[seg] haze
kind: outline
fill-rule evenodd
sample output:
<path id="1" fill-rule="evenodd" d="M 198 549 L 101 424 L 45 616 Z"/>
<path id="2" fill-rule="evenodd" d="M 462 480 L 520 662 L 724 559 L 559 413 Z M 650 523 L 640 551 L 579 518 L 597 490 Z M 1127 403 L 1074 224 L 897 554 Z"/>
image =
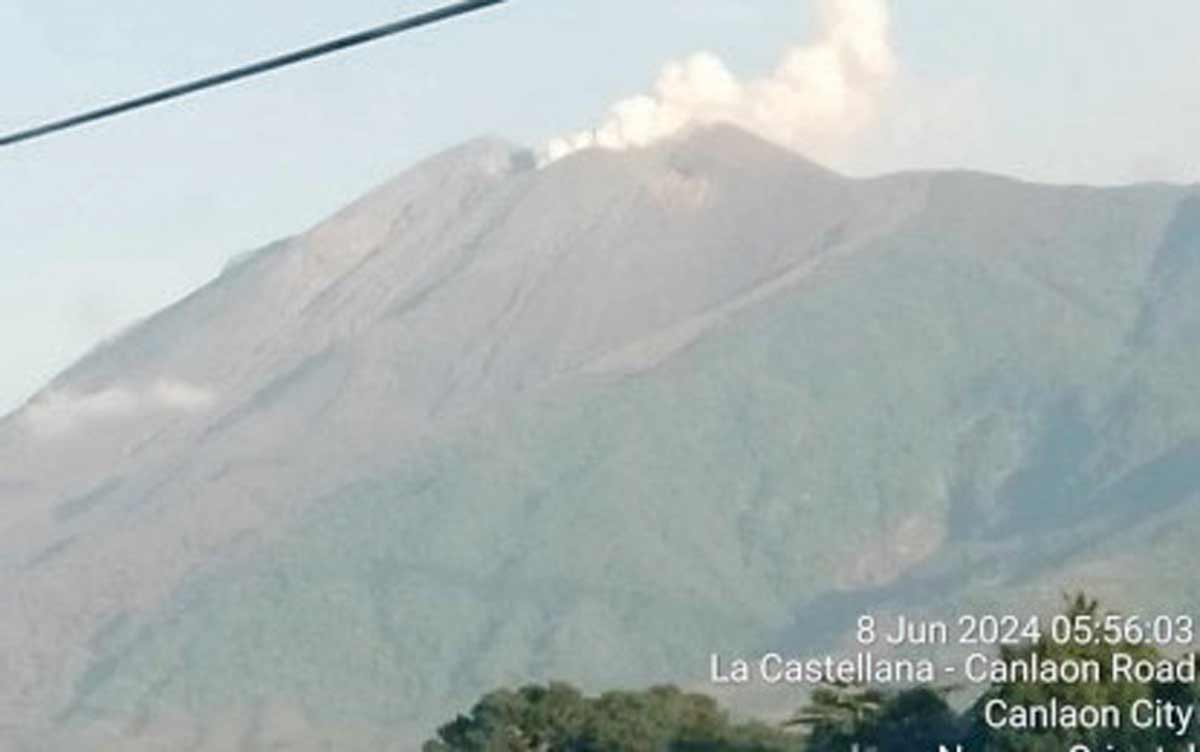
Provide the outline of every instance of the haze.
<path id="1" fill-rule="evenodd" d="M 0 339 L 0 414 L 13 408 L 95 343 L 210 279 L 231 255 L 299 231 L 420 157 L 479 133 L 493 132 L 530 145 L 603 124 L 610 105 L 653 88 L 665 63 L 709 51 L 740 81 L 768 78 L 786 52 L 820 40 L 813 6 L 796 0 L 542 3 L 517 0 L 501 10 L 105 125 L 0 152 Z M 791 146 L 851 175 L 914 167 L 970 167 L 1042 181 L 1114 184 L 1150 180 L 1194 182 L 1200 170 L 1191 135 L 1200 131 L 1200 88 L 1196 84 L 1193 31 L 1200 23 L 1200 7 L 1182 0 L 1156 3 L 1152 15 L 1127 2 L 935 2 L 893 4 L 886 42 L 895 67 L 870 101 L 869 116 Z M 0 6 L 0 59 L 5 97 L 0 126 L 5 131 L 433 5 L 357 0 L 337 4 L 267 0 L 254 4 L 115 1 L 99 6 L 74 0 L 13 0 Z"/>

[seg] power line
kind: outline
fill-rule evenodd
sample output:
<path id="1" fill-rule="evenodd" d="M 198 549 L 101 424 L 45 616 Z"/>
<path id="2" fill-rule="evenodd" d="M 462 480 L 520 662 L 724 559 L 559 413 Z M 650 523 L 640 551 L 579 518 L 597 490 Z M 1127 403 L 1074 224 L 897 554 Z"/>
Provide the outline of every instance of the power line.
<path id="1" fill-rule="evenodd" d="M 380 26 L 185 83 L 8 135 L 0 136 L 0 147 L 8 146 L 184 96 L 311 59 L 326 55 L 420 27 L 430 25 L 503 3 L 508 0 L 467 0 Z"/>

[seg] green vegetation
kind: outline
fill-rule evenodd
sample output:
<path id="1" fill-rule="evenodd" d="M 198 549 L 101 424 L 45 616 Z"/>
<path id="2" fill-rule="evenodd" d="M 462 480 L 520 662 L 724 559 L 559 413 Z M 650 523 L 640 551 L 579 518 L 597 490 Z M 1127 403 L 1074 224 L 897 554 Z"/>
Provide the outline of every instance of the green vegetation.
<path id="1" fill-rule="evenodd" d="M 814 691 L 809 705 L 785 725 L 807 727 L 806 749 L 812 752 L 842 752 L 853 749 L 856 744 L 861 748 L 876 748 L 893 752 L 926 752 L 937 749 L 938 745 L 961 739 L 963 724 L 946 701 L 947 690 L 926 687 L 889 691 L 872 687 L 860 687 L 842 684 L 832 684 Z"/>
<path id="2" fill-rule="evenodd" d="M 551 684 L 547 687 L 529 686 L 516 691 L 501 690 L 487 695 L 466 716 L 462 716 L 440 728 L 437 740 L 426 743 L 424 752 L 759 752 L 786 752 L 802 748 L 798 737 L 759 723 L 736 723 L 707 696 L 683 692 L 673 687 L 657 687 L 644 692 L 611 692 L 592 699 L 566 684 Z"/>
<path id="3" fill-rule="evenodd" d="M 1042 683 L 1012 680 L 994 682 L 965 712 L 957 713 L 946 699 L 954 688 L 922 687 L 895 689 L 830 683 L 814 691 L 807 705 L 782 726 L 734 721 L 709 697 L 662 686 L 643 692 L 611 692 L 592 699 L 569 685 L 528 686 L 516 691 L 502 690 L 486 695 L 470 712 L 439 728 L 437 739 L 427 742 L 423 752 L 785 752 L 845 752 L 856 748 L 884 752 L 934 752 L 942 746 L 980 752 L 1048 752 L 1083 745 L 1090 749 L 1181 749 L 1200 738 L 1197 726 L 1136 728 L 1129 720 L 1131 707 L 1139 701 L 1195 708 L 1200 699 L 1197 686 L 1169 681 L 1123 682 L 1106 671 L 1098 683 Z M 1056 703 L 1077 708 L 1119 707 L 1126 722 L 1115 728 L 998 728 L 986 722 L 984 707 L 994 701 L 1025 708 Z M 1000 661 L 1011 666 L 1037 653 L 1049 661 L 1094 660 L 1107 667 L 1116 653 L 1140 659 L 1164 659 L 1155 647 L 1116 640 L 1054 640 L 1045 634 L 1032 643 L 1000 650 Z M 1104 623 L 1098 602 L 1080 595 L 1069 601 L 1064 617 L 1070 622 Z"/>
<path id="4" fill-rule="evenodd" d="M 1055 642 L 1049 635 L 1044 635 L 1035 643 L 1017 648 L 1002 648 L 1001 657 L 1009 664 L 1028 659 L 1033 653 L 1060 665 L 1068 661 L 1095 661 L 1104 669 L 1099 683 L 1064 683 L 1050 684 L 1031 682 L 996 683 L 976 702 L 968 713 L 970 748 L 999 752 L 1037 752 L 1069 749 L 1074 745 L 1085 745 L 1092 750 L 1183 747 L 1187 742 L 1200 740 L 1200 734 L 1194 725 L 1182 736 L 1169 728 L 1139 729 L 1128 723 L 1130 707 L 1139 700 L 1171 702 L 1184 707 L 1195 706 L 1200 697 L 1196 687 L 1169 682 L 1132 683 L 1118 680 L 1111 672 L 1113 655 L 1121 654 L 1137 659 L 1162 660 L 1164 655 L 1153 645 L 1095 638 L 1090 641 Z M 1068 728 L 1032 730 L 992 729 L 986 723 L 984 708 L 991 701 L 1003 701 L 1007 707 L 1031 707 L 1056 702 L 1062 707 L 1083 708 L 1115 707 L 1119 709 L 1124 721 L 1119 728 Z M 1072 624 L 1082 617 L 1084 624 L 1097 625 L 1105 621 L 1098 602 L 1080 594 L 1069 602 L 1065 614 Z"/>
<path id="5" fill-rule="evenodd" d="M 271 696 L 309 708 L 317 718 L 429 730 L 447 707 L 465 707 L 484 692 L 523 677 L 562 677 L 596 688 L 695 680 L 703 656 L 723 645 L 821 650 L 847 626 L 826 608 L 822 597 L 845 598 L 853 609 L 901 609 L 942 616 L 972 608 L 1046 607 L 1064 583 L 1102 583 L 1104 597 L 1134 601 L 1143 612 L 1200 608 L 1193 553 L 1200 530 L 1200 401 L 1197 395 L 1200 260 L 1191 225 L 1200 210 L 1163 190 L 1075 191 L 1031 187 L 975 176 L 941 176 L 931 183 L 927 210 L 871 245 L 831 261 L 803 282 L 727 320 L 655 368 L 633 374 L 570 378 L 461 421 L 418 447 L 395 446 L 395 457 L 313 505 L 300 519 L 281 520 L 253 551 L 198 570 L 157 609 L 147 610 L 99 649 L 71 707 L 116 717 L 140 716 L 165 706 L 206 717 Z M 1161 223 L 1174 213 L 1181 230 L 1160 243 Z"/>

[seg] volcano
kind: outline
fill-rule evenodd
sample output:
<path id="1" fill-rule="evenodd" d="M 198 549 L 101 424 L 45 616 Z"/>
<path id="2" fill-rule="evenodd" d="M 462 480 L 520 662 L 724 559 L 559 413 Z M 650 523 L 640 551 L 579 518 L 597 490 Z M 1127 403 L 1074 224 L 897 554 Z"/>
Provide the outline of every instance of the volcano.
<path id="1" fill-rule="evenodd" d="M 968 603 L 1023 612 L 1077 585 L 1143 614 L 1200 604 L 1189 562 L 1200 506 L 1200 187 L 1153 184 L 1113 188 L 1037 185 L 971 172 L 916 172 L 849 179 L 733 128 L 714 125 L 640 151 L 584 151 L 539 170 L 529 152 L 492 138 L 471 142 L 422 163 L 309 231 L 236 259 L 211 284 L 93 350 L 0 424 L 0 736 L 11 749 L 403 749 L 493 687 L 558 678 L 591 688 L 704 683 L 713 652 L 836 650 L 860 613 L 896 610 L 948 615 Z M 1152 570 L 1159 584 L 1151 593 L 1138 584 Z"/>

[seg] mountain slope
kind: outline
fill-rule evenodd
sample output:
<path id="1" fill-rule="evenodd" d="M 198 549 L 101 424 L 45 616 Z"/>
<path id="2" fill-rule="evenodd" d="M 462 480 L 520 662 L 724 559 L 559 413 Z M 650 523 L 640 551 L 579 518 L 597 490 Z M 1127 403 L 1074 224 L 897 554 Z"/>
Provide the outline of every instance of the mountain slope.
<path id="1" fill-rule="evenodd" d="M 309 232 L 241 260 L 210 286 L 89 355 L 0 427 L 0 660 L 15 680 L 0 687 L 0 715 L 24 736 L 113 734 L 123 742 L 179 737 L 217 750 L 229 734 L 268 749 L 275 734 L 370 745 L 421 732 L 493 684 L 556 677 L 596 686 L 703 679 L 712 650 L 809 649 L 838 636 L 847 616 L 869 608 L 949 608 L 982 591 L 999 602 L 1103 571 L 1180 562 L 1186 537 L 1138 557 L 1136 540 L 1196 515 L 1200 400 L 1188 386 L 1200 358 L 1193 332 L 1196 190 L 1158 185 L 1122 189 L 1050 188 L 968 173 L 921 173 L 851 181 L 729 128 L 711 128 L 653 149 L 622 154 L 588 152 L 535 172 L 517 149 L 482 140 L 428 161 Z M 1120 556 L 1105 542 L 1129 539 Z"/>

